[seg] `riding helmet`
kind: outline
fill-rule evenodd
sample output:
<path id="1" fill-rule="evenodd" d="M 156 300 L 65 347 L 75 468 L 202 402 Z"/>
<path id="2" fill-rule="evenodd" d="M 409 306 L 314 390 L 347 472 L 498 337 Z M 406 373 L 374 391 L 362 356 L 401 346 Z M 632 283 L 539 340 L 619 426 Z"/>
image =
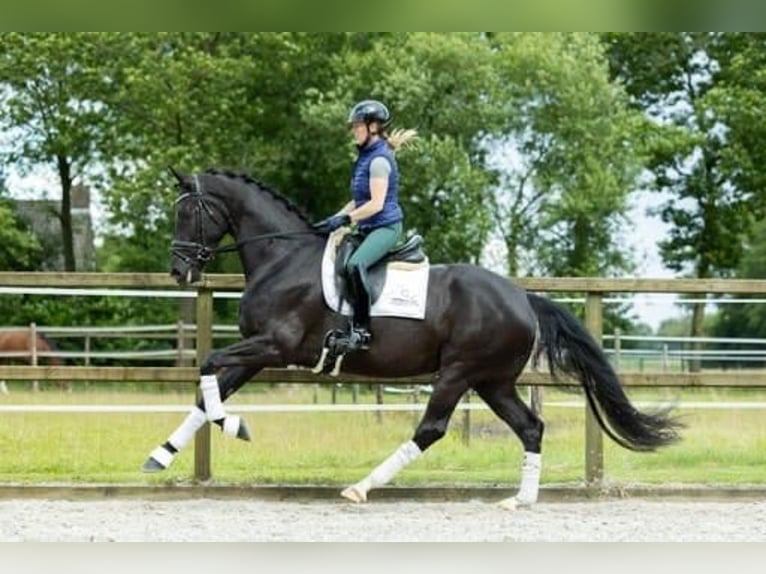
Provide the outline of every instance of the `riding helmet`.
<path id="1" fill-rule="evenodd" d="M 354 105 L 349 113 L 348 120 L 349 124 L 356 122 L 364 122 L 368 124 L 374 121 L 380 122 L 383 128 L 388 126 L 392 120 L 391 115 L 388 109 L 382 102 L 375 100 L 363 100 Z"/>

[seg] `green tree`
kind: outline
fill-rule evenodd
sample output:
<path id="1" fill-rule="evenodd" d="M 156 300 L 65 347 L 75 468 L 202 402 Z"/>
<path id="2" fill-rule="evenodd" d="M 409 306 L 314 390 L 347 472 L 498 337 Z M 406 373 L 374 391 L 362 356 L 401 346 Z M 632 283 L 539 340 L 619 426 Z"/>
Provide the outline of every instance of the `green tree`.
<path id="1" fill-rule="evenodd" d="M 394 112 L 397 126 L 416 127 L 422 134 L 418 148 L 401 154 L 402 195 L 408 226 L 425 234 L 432 261 L 477 260 L 490 225 L 486 196 L 491 175 L 482 162 L 484 155 L 480 142 L 483 126 L 491 123 L 491 107 L 481 95 L 493 76 L 488 48 L 479 35 L 407 34 L 266 34 L 173 34 L 132 36 L 132 44 L 140 58 L 125 73 L 116 101 L 123 121 L 121 131 L 132 143 L 134 160 L 122 164 L 106 194 L 115 237 L 125 237 L 108 243 L 109 252 L 102 259 L 113 265 L 144 259 L 147 265 L 158 265 L 157 250 L 146 244 L 148 236 L 168 237 L 173 192 L 168 188 L 165 165 L 174 162 L 189 170 L 212 166 L 227 166 L 248 171 L 289 196 L 317 219 L 337 210 L 348 198 L 348 183 L 354 152 L 345 124 L 348 107 L 359 98 L 377 97 L 386 101 Z"/>
<path id="2" fill-rule="evenodd" d="M 727 337 L 737 337 L 766 338 L 766 306 L 762 303 L 733 303 L 721 305 L 713 330 L 714 336 Z M 752 237 L 745 245 L 745 252 L 736 271 L 736 277 L 746 279 L 766 279 L 766 219 L 762 219 L 755 225 Z M 762 298 L 761 295 L 753 298 Z"/>
<path id="3" fill-rule="evenodd" d="M 3 153 L 4 160 L 22 172 L 42 168 L 51 168 L 57 177 L 61 193 L 61 208 L 57 215 L 61 222 L 63 251 L 66 270 L 74 271 L 77 267 L 74 254 L 71 209 L 71 189 L 77 179 L 95 176 L 101 160 L 108 158 L 103 152 L 110 144 L 109 115 L 103 101 L 113 88 L 107 68 L 119 60 L 119 36 L 115 34 L 55 33 L 3 33 L 0 37 L 0 126 L 13 135 Z"/>
<path id="4" fill-rule="evenodd" d="M 486 129 L 502 116 L 488 96 L 496 81 L 489 43 L 479 34 L 399 33 L 360 38 L 351 36 L 343 50 L 330 63 L 337 79 L 330 91 L 311 90 L 302 109 L 302 118 L 309 133 L 322 135 L 323 151 L 319 156 L 327 158 L 326 168 L 316 164 L 314 172 L 329 186 L 335 199 L 331 209 L 336 210 L 348 199 L 348 181 L 354 152 L 344 126 L 348 108 L 354 101 L 371 97 L 385 101 L 393 111 L 395 127 L 416 128 L 421 136 L 416 148 L 401 152 L 399 159 L 401 170 L 401 196 L 407 226 L 423 234 L 431 261 L 477 261 L 491 225 L 490 207 L 487 200 L 494 176 L 485 163 L 486 153 L 481 141 Z"/>
<path id="5" fill-rule="evenodd" d="M 595 34 L 552 34 L 503 34 L 494 36 L 502 87 L 498 92 L 501 106 L 508 111 L 495 140 L 500 147 L 511 151 L 511 157 L 501 168 L 501 185 L 493 197 L 495 220 L 507 246 L 509 275 L 518 275 L 523 254 L 527 256 L 526 267 L 533 272 L 561 275 L 604 275 L 620 273 L 630 268 L 630 260 L 617 240 L 627 207 L 626 197 L 635 187 L 642 160 L 641 141 L 644 119 L 628 108 L 626 95 L 620 87 L 611 81 L 603 47 Z"/>
<path id="6" fill-rule="evenodd" d="M 200 170 L 213 165 L 238 167 L 249 155 L 248 121 L 256 109 L 246 99 L 247 88 L 253 81 L 253 61 L 231 53 L 237 48 L 236 35 L 209 33 L 163 33 L 159 34 L 129 34 L 124 40 L 127 53 L 108 103 L 118 117 L 113 128 L 122 143 L 108 166 L 110 184 L 102 193 L 109 213 L 109 224 L 99 260 L 108 270 L 162 271 L 167 267 L 167 248 L 171 231 L 173 202 L 175 195 L 167 168 L 172 164 L 188 171 Z"/>
<path id="7" fill-rule="evenodd" d="M 764 173 L 761 119 L 764 111 L 763 78 L 763 38 L 719 33 L 680 33 L 624 34 L 606 34 L 613 74 L 624 83 L 634 105 L 652 119 L 657 129 L 648 137 L 652 150 L 650 166 L 653 177 L 650 187 L 668 198 L 657 210 L 663 221 L 672 225 L 669 238 L 660 244 L 662 259 L 670 269 L 699 278 L 730 277 L 742 258 L 744 241 L 755 218 L 762 212 L 764 197 L 762 190 Z M 703 332 L 704 304 L 694 306 L 691 334 L 697 336 Z"/>
<path id="8" fill-rule="evenodd" d="M 8 197 L 4 175 L 0 169 L 0 270 L 21 271 L 33 270 L 42 260 L 42 251 L 38 240 L 26 227 L 17 216 L 13 202 Z"/>

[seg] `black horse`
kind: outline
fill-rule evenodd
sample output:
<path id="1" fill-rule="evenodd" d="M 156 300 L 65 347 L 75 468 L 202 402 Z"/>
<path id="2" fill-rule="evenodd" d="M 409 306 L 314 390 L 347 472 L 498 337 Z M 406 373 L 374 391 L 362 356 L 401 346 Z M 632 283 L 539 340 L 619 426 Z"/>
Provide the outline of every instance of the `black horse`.
<path id="1" fill-rule="evenodd" d="M 625 448 L 646 452 L 677 440 L 677 424 L 663 413 L 645 414 L 634 409 L 599 346 L 571 313 L 549 300 L 526 292 L 502 277 L 473 264 L 431 265 L 425 320 L 373 317 L 372 322 L 373 341 L 369 350 L 350 353 L 343 364 L 344 372 L 381 378 L 433 374 L 432 392 L 425 413 L 413 436 L 360 482 L 343 490 L 342 495 L 357 502 L 366 501 L 368 490 L 382 485 L 445 434 L 451 416 L 462 396 L 472 388 L 520 439 L 525 450 L 520 489 L 516 496 L 504 502 L 506 506 L 529 505 L 538 499 L 543 423 L 518 396 L 515 382 L 530 358 L 546 357 L 551 373 L 573 376 L 582 384 L 587 400 L 606 434 Z M 262 369 L 294 365 L 311 367 L 317 364 L 326 334 L 347 320 L 325 306 L 320 279 L 320 262 L 326 238 L 315 233 L 306 217 L 288 199 L 245 175 L 211 170 L 193 177 L 173 171 L 179 182 L 171 273 L 181 285 L 198 281 L 205 262 L 226 247 L 217 247 L 225 234 L 232 234 L 247 279 L 239 310 L 241 341 L 211 353 L 200 367 L 202 398 L 168 440 L 152 452 L 143 469 L 149 473 L 167 468 L 176 454 L 207 420 L 217 423 L 227 435 L 250 439 L 242 418 L 226 414 L 222 403 Z"/>

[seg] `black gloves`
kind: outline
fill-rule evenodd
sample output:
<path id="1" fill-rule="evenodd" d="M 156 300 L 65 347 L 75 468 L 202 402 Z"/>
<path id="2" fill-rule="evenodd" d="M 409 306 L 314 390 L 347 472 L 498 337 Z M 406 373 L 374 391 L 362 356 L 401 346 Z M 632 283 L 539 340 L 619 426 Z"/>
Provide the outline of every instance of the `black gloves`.
<path id="1" fill-rule="evenodd" d="M 313 228 L 320 233 L 331 233 L 344 225 L 348 225 L 352 222 L 348 214 L 343 214 L 341 215 L 334 215 L 317 223 L 313 224 Z"/>

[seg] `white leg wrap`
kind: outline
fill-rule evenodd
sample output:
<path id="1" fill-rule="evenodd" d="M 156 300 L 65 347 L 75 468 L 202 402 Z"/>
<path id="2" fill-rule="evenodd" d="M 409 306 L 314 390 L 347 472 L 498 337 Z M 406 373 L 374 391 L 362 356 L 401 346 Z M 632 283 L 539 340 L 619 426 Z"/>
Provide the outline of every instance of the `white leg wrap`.
<path id="1" fill-rule="evenodd" d="M 223 433 L 233 438 L 236 438 L 239 431 L 241 421 L 241 417 L 237 415 L 229 415 L 225 417 L 223 425 Z"/>
<path id="2" fill-rule="evenodd" d="M 179 451 L 183 449 L 190 441 L 196 433 L 206 422 L 206 413 L 199 408 L 195 406 L 176 430 L 169 437 L 168 442 Z"/>
<path id="3" fill-rule="evenodd" d="M 537 453 L 525 452 L 522 465 L 521 482 L 520 488 L 516 498 L 519 504 L 526 505 L 532 504 L 537 501 L 541 471 L 541 454 Z"/>
<path id="4" fill-rule="evenodd" d="M 419 457 L 423 453 L 414 441 L 408 441 L 400 446 L 397 450 L 382 463 L 372 471 L 368 477 L 370 488 L 375 488 L 387 484 L 399 471 Z"/>
<path id="5" fill-rule="evenodd" d="M 356 502 L 361 502 L 366 501 L 368 491 L 386 484 L 402 469 L 415 460 L 423 453 L 414 441 L 408 441 L 400 446 L 397 450 L 378 466 L 365 478 L 356 484 L 344 490 L 341 494 L 345 497 Z"/>
<path id="6" fill-rule="evenodd" d="M 169 467 L 173 461 L 175 455 L 164 448 L 165 447 L 160 446 L 151 451 L 150 457 L 155 460 L 165 468 Z"/>
<path id="7" fill-rule="evenodd" d="M 505 499 L 499 502 L 499 506 L 507 510 L 515 510 L 521 507 L 528 507 L 534 504 L 537 500 L 538 496 L 541 467 L 541 454 L 537 453 L 525 452 L 522 467 L 520 488 L 518 492 L 515 496 Z"/>
<path id="8" fill-rule="evenodd" d="M 225 417 L 225 413 L 220 395 L 220 391 L 216 375 L 202 375 L 200 381 L 200 387 L 203 397 L 207 419 L 211 421 L 221 419 Z"/>

